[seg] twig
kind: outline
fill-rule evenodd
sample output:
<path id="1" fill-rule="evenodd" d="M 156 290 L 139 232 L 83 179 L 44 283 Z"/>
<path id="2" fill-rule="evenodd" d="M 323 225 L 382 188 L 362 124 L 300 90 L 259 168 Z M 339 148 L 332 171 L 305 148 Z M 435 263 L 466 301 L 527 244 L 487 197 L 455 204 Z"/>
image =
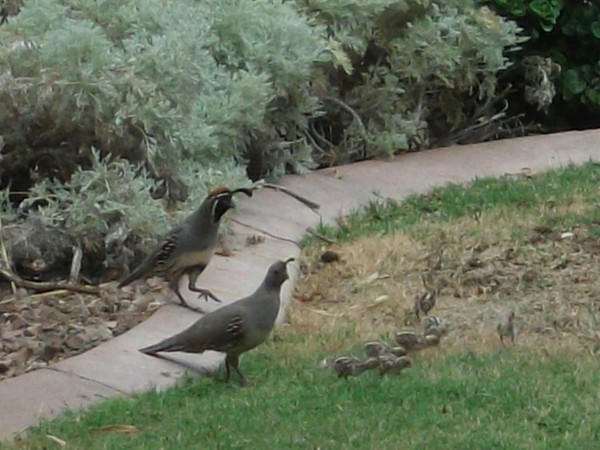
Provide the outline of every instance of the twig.
<path id="1" fill-rule="evenodd" d="M 78 282 L 80 272 L 83 253 L 81 247 L 82 246 L 77 245 L 73 247 L 73 256 L 71 265 L 69 278 L 69 282 L 74 284 Z"/>
<path id="2" fill-rule="evenodd" d="M 336 104 L 346 111 L 352 116 L 359 126 L 363 139 L 363 151 L 366 156 L 366 149 L 368 141 L 368 137 L 367 133 L 366 128 L 362 120 L 356 111 L 340 99 L 334 97 L 328 96 L 324 96 L 323 99 L 332 102 Z"/>
<path id="3" fill-rule="evenodd" d="M 20 287 L 37 291 L 66 290 L 76 292 L 92 294 L 98 294 L 100 291 L 99 287 L 95 286 L 88 286 L 61 281 L 59 282 L 36 282 L 22 279 L 22 278 L 8 269 L 2 268 L 0 270 L 0 274 L 9 281 Z"/>
<path id="4" fill-rule="evenodd" d="M 306 231 L 310 234 L 312 235 L 316 238 L 325 242 L 329 244 L 336 244 L 337 242 L 338 241 L 328 238 L 320 233 L 319 233 L 311 227 L 307 227 Z"/>
<path id="5" fill-rule="evenodd" d="M 292 197 L 302 203 L 309 208 L 315 212 L 320 208 L 320 205 L 298 194 L 283 186 L 267 183 L 263 180 L 259 180 L 252 185 L 251 189 L 267 188 L 275 190 L 286 194 Z"/>
<path id="6" fill-rule="evenodd" d="M 48 297 L 60 297 L 68 295 L 72 293 L 72 290 L 68 290 L 63 288 L 64 289 L 52 290 L 30 295 L 27 298 L 29 302 L 41 301 Z M 0 301 L 0 305 L 8 304 L 14 302 L 16 299 L 14 295 L 10 297 Z M 109 281 L 101 284 L 97 286 L 99 291 L 100 290 L 109 285 L 115 284 L 115 281 Z"/>
<path id="7" fill-rule="evenodd" d="M 301 248 L 299 243 L 291 239 L 275 235 L 271 233 L 264 230 L 258 228 L 252 225 L 242 222 L 236 218 L 232 218 L 229 220 L 240 225 L 244 227 L 252 229 L 252 230 L 260 232 L 266 235 L 275 239 L 283 241 L 292 243 L 300 248 Z"/>
<path id="8" fill-rule="evenodd" d="M 9 271 L 10 269 L 10 265 L 6 249 L 4 245 L 3 238 L 3 227 L 1 217 L 0 218 L 0 247 L 1 255 L 5 266 Z M 15 282 L 11 281 L 10 283 L 12 292 L 15 295 L 17 290 Z"/>

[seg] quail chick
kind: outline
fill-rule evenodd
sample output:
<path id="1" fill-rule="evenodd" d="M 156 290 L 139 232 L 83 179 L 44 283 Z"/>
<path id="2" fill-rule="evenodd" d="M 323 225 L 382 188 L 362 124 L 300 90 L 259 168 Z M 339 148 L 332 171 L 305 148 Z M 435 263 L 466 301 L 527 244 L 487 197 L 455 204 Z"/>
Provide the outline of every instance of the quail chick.
<path id="1" fill-rule="evenodd" d="M 240 192 L 252 197 L 252 190 L 243 188 L 232 190 L 222 187 L 211 191 L 198 209 L 181 223 L 173 227 L 166 235 L 161 238 L 155 247 L 142 263 L 119 283 L 118 287 L 123 287 L 138 279 L 154 275 L 159 275 L 170 282 L 170 287 L 176 294 L 182 305 L 188 306 L 179 289 L 180 278 L 184 275 L 188 275 L 188 289 L 201 294 L 201 296 L 219 301 L 209 290 L 196 288 L 197 279 L 211 261 L 217 244 L 219 224 L 224 214 L 233 207 L 233 195 Z"/>
<path id="2" fill-rule="evenodd" d="M 364 344 L 364 350 L 367 357 L 377 357 L 383 354 L 392 352 L 392 347 L 385 343 L 381 341 L 369 341 Z"/>
<path id="3" fill-rule="evenodd" d="M 286 261 L 278 261 L 271 265 L 261 285 L 249 296 L 224 306 L 204 316 L 187 329 L 154 345 L 141 349 L 140 352 L 153 356 L 160 352 L 174 352 L 201 353 L 207 350 L 212 350 L 226 353 L 225 365 L 226 369 L 226 380 L 230 379 L 230 369 L 234 369 L 244 383 L 248 382 L 239 369 L 239 358 L 241 354 L 254 348 L 265 341 L 273 329 L 280 305 L 280 287 L 288 278 L 286 264 L 294 260 L 291 258 Z"/>
<path id="4" fill-rule="evenodd" d="M 399 345 L 403 347 L 407 351 L 413 351 L 422 348 L 424 341 L 424 337 L 416 332 L 408 331 L 404 331 L 402 332 L 397 332 L 394 337 L 395 342 Z"/>
<path id="5" fill-rule="evenodd" d="M 409 357 L 405 356 L 398 357 L 394 355 L 390 354 L 386 354 L 379 357 L 379 369 L 380 375 L 393 374 L 400 374 L 402 370 L 408 367 L 412 367 L 412 361 Z"/>
<path id="6" fill-rule="evenodd" d="M 370 358 L 364 362 L 356 358 L 346 356 L 342 356 L 335 359 L 332 363 L 332 368 L 339 378 L 343 377 L 346 379 L 350 376 L 358 376 L 365 372 L 365 371 L 379 366 L 379 362 L 377 358 Z"/>
<path id="7" fill-rule="evenodd" d="M 421 323 L 424 331 L 424 335 L 436 335 L 441 337 L 446 331 L 446 327 L 441 318 L 434 316 L 427 316 L 422 319 Z"/>
<path id="8" fill-rule="evenodd" d="M 514 343 L 516 336 L 516 331 L 514 323 L 515 313 L 514 311 L 511 311 L 505 321 L 503 321 L 497 325 L 497 331 L 502 344 L 504 344 L 504 337 L 510 337 L 512 343 Z"/>
<path id="9" fill-rule="evenodd" d="M 420 319 L 420 314 L 422 313 L 426 315 L 433 309 L 436 303 L 436 297 L 437 293 L 434 291 L 428 291 L 418 295 L 415 299 L 413 309 L 417 319 Z"/>

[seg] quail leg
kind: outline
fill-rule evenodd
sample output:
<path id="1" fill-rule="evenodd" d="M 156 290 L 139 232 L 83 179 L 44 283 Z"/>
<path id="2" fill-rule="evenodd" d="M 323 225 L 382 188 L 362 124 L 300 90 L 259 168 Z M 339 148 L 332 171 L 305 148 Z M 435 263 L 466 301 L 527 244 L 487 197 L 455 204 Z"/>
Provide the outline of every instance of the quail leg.
<path id="1" fill-rule="evenodd" d="M 179 278 L 175 277 L 177 278 L 174 278 L 170 285 L 171 289 L 174 291 L 178 298 L 182 306 L 183 306 L 195 312 L 198 312 L 203 314 L 206 312 L 200 308 L 193 307 L 186 302 L 179 289 Z"/>
<path id="2" fill-rule="evenodd" d="M 228 355 L 226 358 L 226 367 L 230 366 L 237 372 L 240 377 L 242 385 L 246 385 L 250 384 L 249 380 L 243 375 L 239 369 L 239 358 L 238 356 Z M 228 371 L 228 377 L 229 375 L 229 369 Z"/>
<path id="3" fill-rule="evenodd" d="M 209 298 L 217 302 L 221 303 L 221 300 L 214 295 L 210 290 L 198 288 L 196 287 L 196 283 L 197 279 L 202 272 L 205 268 L 205 266 L 201 266 L 203 267 L 198 267 L 191 270 L 188 274 L 189 280 L 188 285 L 188 289 L 193 292 L 199 293 L 200 294 L 199 298 L 204 298 L 208 301 Z"/>

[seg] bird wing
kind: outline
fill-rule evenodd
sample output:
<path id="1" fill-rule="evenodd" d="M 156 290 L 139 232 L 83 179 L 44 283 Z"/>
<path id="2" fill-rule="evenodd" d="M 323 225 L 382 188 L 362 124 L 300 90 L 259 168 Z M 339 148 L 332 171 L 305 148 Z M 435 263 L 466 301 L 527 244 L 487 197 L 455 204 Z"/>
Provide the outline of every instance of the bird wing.
<path id="1" fill-rule="evenodd" d="M 166 234 L 153 251 L 152 256 L 157 265 L 161 266 L 166 264 L 169 260 L 177 248 L 179 240 L 180 233 L 180 229 L 175 230 L 171 230 L 167 235 Z"/>

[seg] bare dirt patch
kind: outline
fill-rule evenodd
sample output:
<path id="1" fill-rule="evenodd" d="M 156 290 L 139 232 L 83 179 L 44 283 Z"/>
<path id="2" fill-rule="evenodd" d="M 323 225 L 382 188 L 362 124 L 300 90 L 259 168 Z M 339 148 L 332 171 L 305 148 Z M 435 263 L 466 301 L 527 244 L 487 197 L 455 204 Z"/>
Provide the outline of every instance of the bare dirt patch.
<path id="1" fill-rule="evenodd" d="M 552 205 L 534 213 L 522 214 L 504 210 L 434 225 L 423 222 L 408 232 L 378 237 L 370 237 L 343 244 L 308 248 L 304 254 L 306 270 L 298 286 L 295 305 L 291 315 L 292 329 L 302 334 L 316 336 L 325 331 L 334 335 L 322 342 L 328 352 L 339 354 L 352 345 L 379 338 L 390 338 L 398 330 L 421 330 L 413 311 L 414 298 L 424 290 L 422 276 L 427 277 L 432 285 L 444 279 L 448 284 L 439 293 L 436 306 L 430 314 L 442 318 L 448 331 L 437 351 L 487 351 L 501 346 L 496 327 L 513 309 L 516 314 L 517 346 L 551 354 L 558 351 L 600 353 L 600 243 L 594 223 L 563 228 L 564 218 L 575 213 L 583 214 L 595 206 L 575 201 L 563 206 Z M 320 256 L 326 249 L 339 254 L 341 260 L 330 263 L 320 262 Z M 548 221 L 548 213 L 557 219 Z"/>
<path id="2" fill-rule="evenodd" d="M 51 363 L 79 354 L 125 332 L 146 319 L 163 303 L 168 302 L 172 295 L 163 283 L 137 283 L 135 288 L 131 286 L 123 289 L 107 288 L 102 290 L 100 295 L 92 295 L 73 293 L 48 293 L 29 296 L 20 291 L 16 297 L 7 292 L 5 297 L 0 299 L 0 379 L 8 378 L 36 369 L 44 367 Z"/>

